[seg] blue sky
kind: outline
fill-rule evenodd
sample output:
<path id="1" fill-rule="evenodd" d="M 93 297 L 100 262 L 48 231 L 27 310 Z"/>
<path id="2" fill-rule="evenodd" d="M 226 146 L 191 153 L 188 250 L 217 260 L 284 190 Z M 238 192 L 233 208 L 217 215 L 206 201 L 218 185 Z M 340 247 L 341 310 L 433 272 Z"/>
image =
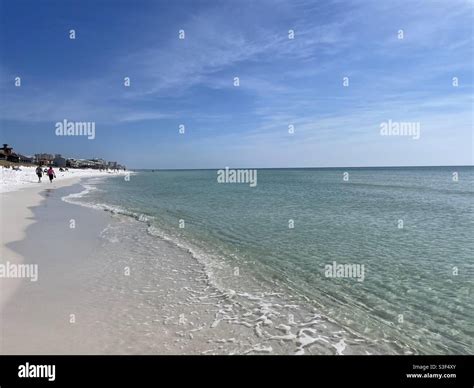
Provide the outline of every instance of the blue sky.
<path id="1" fill-rule="evenodd" d="M 133 168 L 308 167 L 414 165 L 464 165 L 473 163 L 473 2 L 465 0 L 439 1 L 371 1 L 364 0 L 330 1 L 276 0 L 178 1 L 0 0 L 0 97 L 0 141 L 12 144 L 19 153 L 30 154 L 41 152 L 59 153 L 72 157 L 101 157 L 122 162 Z M 55 136 L 55 123 L 66 119 L 72 121 L 92 121 L 96 123 L 96 138 Z M 380 136 L 380 123 L 389 121 L 420 123 L 420 139 L 403 136 Z M 131 87 L 123 86 L 124 77 L 131 77 Z M 184 136 L 177 131 L 181 123 L 187 127 Z M 70 29 L 76 30 L 76 40 L 69 39 Z M 21 87 L 15 87 L 14 79 L 21 76 Z M 343 87 L 343 77 L 349 77 L 349 87 Z M 185 30 L 185 40 L 178 39 L 178 32 Z M 295 134 L 288 134 L 288 125 L 294 125 Z M 294 39 L 287 39 L 290 28 L 295 32 Z M 240 77 L 240 86 L 234 87 L 234 77 Z M 458 77 L 459 86 L 453 87 L 452 78 Z M 403 30 L 403 39 L 398 39 L 398 30 Z"/>

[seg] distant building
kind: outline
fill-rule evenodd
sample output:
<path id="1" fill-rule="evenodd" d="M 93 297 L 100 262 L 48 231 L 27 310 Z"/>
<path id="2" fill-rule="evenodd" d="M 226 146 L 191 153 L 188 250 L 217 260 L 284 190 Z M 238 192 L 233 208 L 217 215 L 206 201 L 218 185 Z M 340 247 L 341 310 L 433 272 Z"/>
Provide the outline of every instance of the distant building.
<path id="1" fill-rule="evenodd" d="M 67 160 L 66 158 L 66 167 L 71 168 L 78 168 L 78 164 L 76 160 L 72 158 L 68 158 Z"/>
<path id="2" fill-rule="evenodd" d="M 8 146 L 8 144 L 3 144 L 3 146 L 0 150 L 0 160 L 4 160 L 15 163 L 33 163 L 33 158 L 19 154 L 13 152 L 13 148 Z"/>
<path id="3" fill-rule="evenodd" d="M 13 157 L 13 148 L 8 146 L 8 144 L 4 143 L 2 148 L 0 150 L 0 160 L 5 160 L 9 161 L 9 159 L 12 155 Z"/>
<path id="4" fill-rule="evenodd" d="M 44 165 L 49 165 L 53 164 L 54 157 L 52 154 L 42 153 L 40 154 L 35 154 L 35 161 L 37 164 Z"/>
<path id="5" fill-rule="evenodd" d="M 53 160 L 53 162 L 54 166 L 59 167 L 66 167 L 66 159 L 61 156 L 61 154 L 56 154 Z"/>
<path id="6" fill-rule="evenodd" d="M 103 159 L 93 158 L 95 159 L 81 159 L 68 158 L 66 161 L 66 167 L 75 168 L 80 168 L 103 169 L 105 170 L 110 169 L 124 169 L 124 167 L 120 165 L 116 162 L 108 162 Z"/>
<path id="7" fill-rule="evenodd" d="M 81 160 L 77 159 L 70 158 L 66 160 L 66 167 L 75 168 L 81 168 Z"/>
<path id="8" fill-rule="evenodd" d="M 8 146 L 8 144 L 4 143 L 2 149 L 0 149 L 0 151 L 1 155 L 6 157 L 12 153 L 13 148 Z"/>
<path id="9" fill-rule="evenodd" d="M 34 162 L 34 157 L 25 156 L 20 154 L 17 154 L 20 163 L 26 163 L 33 164 Z"/>
<path id="10" fill-rule="evenodd" d="M 107 162 L 103 159 L 95 158 L 91 160 L 90 160 L 93 164 L 94 167 L 93 168 L 103 169 L 107 169 Z"/>
<path id="11" fill-rule="evenodd" d="M 92 168 L 96 169 L 100 168 L 101 164 L 98 162 L 93 160 L 83 159 L 73 159 L 71 158 L 66 160 L 66 167 L 77 168 Z"/>

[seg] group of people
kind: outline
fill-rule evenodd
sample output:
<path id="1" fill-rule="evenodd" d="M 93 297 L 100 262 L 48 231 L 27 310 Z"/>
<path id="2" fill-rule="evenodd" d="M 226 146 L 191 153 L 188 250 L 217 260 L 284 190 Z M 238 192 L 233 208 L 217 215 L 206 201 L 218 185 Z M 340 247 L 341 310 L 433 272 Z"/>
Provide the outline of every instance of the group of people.
<path id="1" fill-rule="evenodd" d="M 51 184 L 53 180 L 56 177 L 55 173 L 52 167 L 50 165 L 49 169 L 45 169 L 44 172 L 44 173 L 48 175 L 50 182 Z M 36 173 L 38 177 L 38 183 L 40 183 L 43 175 L 43 170 L 41 166 L 38 166 L 36 169 Z"/>

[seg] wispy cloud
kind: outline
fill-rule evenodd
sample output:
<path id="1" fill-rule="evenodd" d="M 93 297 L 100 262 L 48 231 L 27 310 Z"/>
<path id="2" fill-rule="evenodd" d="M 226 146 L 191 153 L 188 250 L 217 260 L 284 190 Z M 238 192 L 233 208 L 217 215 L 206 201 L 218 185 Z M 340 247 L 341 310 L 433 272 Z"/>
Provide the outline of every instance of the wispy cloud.
<path id="1" fill-rule="evenodd" d="M 313 147 L 324 154 L 322 143 L 338 144 L 338 150 L 348 151 L 344 145 L 367 142 L 366 155 L 376 146 L 386 147 L 385 139 L 373 138 L 377 123 L 386 118 L 423 121 L 427 133 L 441 145 L 451 134 L 446 130 L 450 122 L 456 129 L 456 137 L 468 140 L 472 117 L 472 73 L 473 41 L 471 21 L 472 2 L 403 1 L 387 2 L 361 0 L 316 2 L 303 0 L 287 1 L 208 2 L 182 7 L 164 3 L 137 14 L 136 27 L 145 38 L 121 41 L 111 31 L 120 31 L 122 18 L 107 17 L 106 22 L 89 23 L 86 37 L 106 35 L 111 46 L 104 47 L 105 38 L 96 48 L 92 40 L 76 42 L 77 46 L 67 46 L 79 63 L 73 62 L 67 76 L 56 76 L 45 66 L 31 67 L 21 74 L 24 80 L 21 88 L 12 87 L 20 61 L 7 55 L 0 65 L 2 102 L 0 112 L 2 120 L 21 124 L 50 123 L 67 118 L 73 120 L 96 120 L 102 127 L 121 128 L 137 125 L 152 132 L 162 124 L 166 129 L 184 121 L 191 130 L 188 137 L 177 139 L 169 137 L 163 142 L 184 142 L 201 156 L 199 146 L 206 150 L 218 145 L 223 152 L 212 151 L 215 157 L 225 155 L 227 149 L 257 150 L 264 155 L 264 147 L 273 147 L 272 156 L 290 146 L 295 155 Z M 93 47 L 96 53 L 108 52 L 107 60 L 94 62 L 94 57 L 80 61 Z M 289 137 L 285 131 L 290 123 L 296 126 L 297 136 Z M 421 141 L 413 150 L 424 147 L 420 155 L 426 155 L 428 142 Z M 123 84 L 124 77 L 131 77 L 131 86 L 127 89 Z M 233 84 L 233 76 L 239 76 L 241 84 L 237 89 Z M 396 39 L 399 28 L 404 30 L 404 40 Z M 342 81 L 343 76 L 349 77 L 350 85 L 344 88 Z M 179 29 L 185 30 L 185 40 L 178 39 Z M 453 77 L 459 77 L 459 86 L 451 85 Z M 294 40 L 287 37 L 290 29 L 295 31 Z M 124 26 L 131 35 L 132 22 Z M 59 61 L 63 52 L 56 52 Z M 334 151 L 328 158 L 343 151 Z"/>

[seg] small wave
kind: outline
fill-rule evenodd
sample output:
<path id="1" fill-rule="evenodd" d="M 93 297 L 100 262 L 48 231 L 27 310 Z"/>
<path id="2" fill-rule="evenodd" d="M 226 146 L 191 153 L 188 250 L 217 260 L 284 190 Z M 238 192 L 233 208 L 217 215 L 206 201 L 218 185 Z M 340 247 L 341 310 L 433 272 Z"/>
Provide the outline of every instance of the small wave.
<path id="1" fill-rule="evenodd" d="M 160 238 L 189 253 L 204 269 L 209 285 L 222 292 L 228 291 L 217 280 L 215 273 L 215 269 L 222 269 L 222 265 L 219 265 L 217 258 L 212 258 L 207 254 L 179 239 L 167 233 L 153 224 L 155 217 L 141 213 L 134 212 L 130 210 L 118 206 L 101 203 L 94 203 L 78 199 L 82 199 L 90 193 L 98 190 L 98 188 L 89 184 L 83 184 L 84 190 L 78 193 L 73 193 L 61 198 L 65 202 L 90 208 L 97 210 L 106 211 L 114 214 L 126 216 L 147 224 L 147 231 L 149 235 Z"/>
<path id="2" fill-rule="evenodd" d="M 63 197 L 61 199 L 66 202 L 71 203 L 77 204 L 77 201 L 74 200 L 85 196 L 91 192 L 97 189 L 95 186 L 87 185 L 88 184 L 83 184 L 84 190 L 78 193 L 73 193 Z"/>
<path id="3" fill-rule="evenodd" d="M 203 268 L 209 285 L 224 293 L 228 291 L 218 280 L 214 272 L 218 269 L 222 269 L 222 264 L 220 264 L 217 258 L 213 258 L 212 256 L 185 242 L 176 237 L 172 236 L 155 226 L 149 223 L 147 231 L 151 236 L 157 237 L 169 242 L 190 254 L 192 258 L 196 260 Z"/>

